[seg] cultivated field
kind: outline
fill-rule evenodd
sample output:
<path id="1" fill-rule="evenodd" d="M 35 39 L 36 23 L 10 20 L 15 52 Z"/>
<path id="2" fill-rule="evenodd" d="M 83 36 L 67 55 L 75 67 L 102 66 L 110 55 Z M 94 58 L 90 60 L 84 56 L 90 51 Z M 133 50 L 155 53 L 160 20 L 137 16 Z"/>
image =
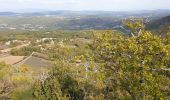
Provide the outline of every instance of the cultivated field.
<path id="1" fill-rule="evenodd" d="M 0 58 L 0 62 L 5 62 L 7 64 L 12 65 L 23 60 L 24 58 L 24 56 L 8 56 Z"/>

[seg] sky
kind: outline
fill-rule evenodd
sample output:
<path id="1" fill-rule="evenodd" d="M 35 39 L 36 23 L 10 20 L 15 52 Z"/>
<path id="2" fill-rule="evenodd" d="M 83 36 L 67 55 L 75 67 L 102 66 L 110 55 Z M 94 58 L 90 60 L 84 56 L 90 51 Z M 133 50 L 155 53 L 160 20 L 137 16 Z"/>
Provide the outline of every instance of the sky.
<path id="1" fill-rule="evenodd" d="M 94 11 L 98 10 L 107 11 L 124 11 L 149 10 L 166 9 L 170 9 L 170 0 L 0 0 L 0 11 L 14 11 L 24 9 L 33 9 L 52 10 L 71 10 L 76 11 L 87 10 Z"/>

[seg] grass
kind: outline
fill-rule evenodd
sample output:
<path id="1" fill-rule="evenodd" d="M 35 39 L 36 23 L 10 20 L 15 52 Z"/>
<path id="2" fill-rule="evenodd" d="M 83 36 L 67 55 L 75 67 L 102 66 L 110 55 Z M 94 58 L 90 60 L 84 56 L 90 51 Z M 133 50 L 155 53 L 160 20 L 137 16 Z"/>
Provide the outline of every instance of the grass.
<path id="1" fill-rule="evenodd" d="M 28 88 L 22 87 L 21 88 L 15 89 L 11 95 L 11 99 L 14 100 L 31 100 L 33 92 L 33 88 L 31 87 L 26 87 Z"/>

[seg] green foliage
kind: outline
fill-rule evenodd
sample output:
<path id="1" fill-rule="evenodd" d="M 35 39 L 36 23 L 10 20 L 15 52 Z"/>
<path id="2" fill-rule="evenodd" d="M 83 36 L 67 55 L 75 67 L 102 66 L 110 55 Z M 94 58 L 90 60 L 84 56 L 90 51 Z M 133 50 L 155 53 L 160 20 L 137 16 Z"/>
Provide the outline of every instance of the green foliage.
<path id="1" fill-rule="evenodd" d="M 38 81 L 38 83 L 35 87 L 35 97 L 40 99 L 44 98 L 52 100 L 53 98 L 58 99 L 66 99 L 75 100 L 86 99 L 90 100 L 117 99 L 127 100 L 126 99 L 132 100 L 143 99 L 165 99 L 169 98 L 169 86 L 170 82 L 169 77 L 169 71 L 168 71 L 170 58 L 170 46 L 169 37 L 165 38 L 162 38 L 151 33 L 146 31 L 143 29 L 140 34 L 135 35 L 132 37 L 128 37 L 115 33 L 111 31 L 95 31 L 94 36 L 93 43 L 89 45 L 90 49 L 85 46 L 81 52 L 79 56 L 75 54 L 76 49 L 56 48 L 52 50 L 57 50 L 59 60 L 56 60 L 56 67 L 49 74 L 48 78 L 43 81 Z M 136 27 L 135 29 L 137 29 L 139 23 L 134 26 L 132 24 L 131 28 Z M 76 48 L 80 49 L 79 47 Z"/>
<path id="2" fill-rule="evenodd" d="M 31 54 L 33 53 L 31 52 L 40 52 L 41 51 L 39 47 L 33 46 L 26 46 L 28 47 L 24 47 L 19 49 L 13 49 L 11 50 L 11 54 L 15 56 L 27 56 Z"/>
<path id="3" fill-rule="evenodd" d="M 2 87 L 10 87 L 15 89 L 5 90 L 7 92 L 0 94 L 1 95 L 13 99 L 25 100 L 29 99 L 42 100 L 100 100 L 136 100 L 140 100 L 156 99 L 154 100 L 168 99 L 170 96 L 170 80 L 169 78 L 170 74 L 169 70 L 170 62 L 170 38 L 168 34 L 167 37 L 162 37 L 154 35 L 144 29 L 143 20 L 138 20 L 137 22 L 132 20 L 133 21 L 125 21 L 125 26 L 129 28 L 132 33 L 131 37 L 124 36 L 118 33 L 109 30 L 105 31 L 93 31 L 94 35 L 92 36 L 90 31 L 66 31 L 34 32 L 26 34 L 19 33 L 13 37 L 17 38 L 26 37 L 30 39 L 34 44 L 34 46 L 30 46 L 19 49 L 12 50 L 10 54 L 22 56 L 27 56 L 34 52 L 42 52 L 48 54 L 51 60 L 56 62 L 55 64 L 56 66 L 47 74 L 41 74 L 35 79 L 37 79 L 32 89 L 30 82 L 25 81 L 23 80 L 31 79 L 26 77 L 26 74 L 31 71 L 26 66 L 22 66 L 19 70 L 16 76 L 11 76 L 17 81 L 13 81 L 12 84 L 6 80 L 7 86 L 3 84 Z M 35 40 L 46 37 L 55 38 L 55 44 L 49 48 L 42 43 L 42 45 L 45 50 L 41 51 L 37 44 Z M 0 82 L 8 76 L 13 74 L 10 73 L 10 67 L 4 64 L 5 63 L 0 63 Z M 59 41 L 63 41 L 62 45 L 56 43 Z M 37 54 L 36 57 L 43 57 Z M 91 43 L 91 37 L 94 40 Z M 47 43 L 50 41 L 44 41 Z M 28 84 L 28 88 L 24 88 L 27 86 Z M 16 87 L 14 88 L 13 83 Z"/>
<path id="4" fill-rule="evenodd" d="M 84 67 L 83 65 L 77 65 L 73 63 L 68 63 L 61 61 L 57 61 L 56 63 L 56 67 L 53 69 L 51 73 L 49 73 L 48 78 L 44 81 L 38 81 L 35 86 L 35 90 L 34 95 L 35 99 L 38 99 L 43 100 L 43 98 L 51 100 L 55 99 L 59 100 L 59 99 L 63 100 L 67 99 L 72 100 L 77 100 L 90 99 L 88 100 L 95 99 L 102 100 L 101 98 L 105 97 L 102 94 L 104 86 L 103 83 L 101 75 L 98 71 L 94 73 L 93 67 L 94 69 L 94 64 L 91 62 L 90 61 L 89 71 L 87 72 Z M 83 59 L 85 58 L 80 57 Z"/>
<path id="5" fill-rule="evenodd" d="M 130 28 L 131 34 L 131 35 L 136 36 L 138 35 L 139 36 L 141 31 L 144 31 L 145 25 L 143 24 L 143 20 L 141 19 L 135 19 L 131 20 L 127 20 L 123 21 L 124 26 L 128 28 L 129 30 Z"/>
<path id="6" fill-rule="evenodd" d="M 44 81 L 39 80 L 39 81 L 36 82 L 35 90 L 34 95 L 36 99 L 42 100 L 46 99 L 55 100 L 65 100 L 69 98 L 72 98 L 74 100 L 77 96 L 77 100 L 79 98 L 81 94 L 80 92 L 82 92 L 78 89 L 78 85 L 77 83 L 73 78 L 69 76 L 70 72 L 68 69 L 65 69 L 66 67 L 62 64 L 60 65 L 63 67 L 55 67 L 55 68 L 52 73 L 51 73 L 49 78 L 48 78 Z M 62 73 L 66 71 L 67 70 L 67 73 Z"/>
<path id="7" fill-rule="evenodd" d="M 0 62 L 0 79 L 2 79 L 10 73 L 10 66 L 5 64 L 4 62 Z"/>
<path id="8" fill-rule="evenodd" d="M 121 92 L 115 97 L 121 97 L 122 95 L 127 96 L 131 96 L 132 99 L 137 99 L 141 98 L 146 99 L 152 98 L 150 99 L 159 99 L 168 97 L 167 92 L 161 88 L 165 86 L 164 81 L 165 83 L 165 81 L 169 83 L 169 78 L 158 74 L 157 70 L 161 70 L 169 67 L 170 55 L 169 48 L 170 44 L 165 44 L 164 41 L 166 38 L 163 39 L 148 32 L 142 32 L 141 36 L 129 37 L 129 38 L 121 36 L 115 36 L 111 33 L 106 32 L 108 33 L 100 33 L 96 35 L 96 38 L 93 45 L 94 52 L 96 56 L 96 60 L 100 63 L 104 63 L 103 67 L 107 77 L 112 80 L 111 86 L 110 86 L 114 93 Z M 168 87 L 166 91 L 170 89 Z M 167 86 L 169 85 L 167 84 L 165 85 Z"/>
<path id="9" fill-rule="evenodd" d="M 15 100 L 31 100 L 29 99 L 33 97 L 32 96 L 33 90 L 31 84 L 32 84 L 31 81 L 32 83 L 31 79 L 33 78 L 30 78 L 24 75 L 27 75 L 25 74 L 26 70 L 25 68 L 21 69 L 20 68 L 21 72 L 16 71 L 16 69 L 11 66 L 7 65 L 4 63 L 0 63 L 0 100 L 6 100 L 10 99 Z"/>
<path id="10" fill-rule="evenodd" d="M 32 96 L 33 92 L 33 89 L 31 88 L 26 89 L 25 87 L 24 89 L 22 88 L 18 89 L 15 89 L 12 93 L 10 97 L 12 100 L 30 100 Z"/>
<path id="11" fill-rule="evenodd" d="M 9 98 L 9 95 L 12 90 L 13 84 L 11 83 L 10 82 L 7 78 L 9 76 L 10 72 L 10 66 L 9 66 L 4 63 L 1 63 L 0 61 L 0 98 L 1 100 L 5 100 Z"/>

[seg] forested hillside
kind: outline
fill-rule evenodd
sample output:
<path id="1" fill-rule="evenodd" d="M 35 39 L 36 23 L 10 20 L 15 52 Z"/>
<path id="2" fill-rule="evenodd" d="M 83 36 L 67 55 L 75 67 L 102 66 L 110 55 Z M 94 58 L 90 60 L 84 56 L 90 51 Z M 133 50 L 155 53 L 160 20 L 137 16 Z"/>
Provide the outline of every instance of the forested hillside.
<path id="1" fill-rule="evenodd" d="M 31 54 L 32 57 L 37 57 L 48 60 L 54 62 L 54 67 L 33 67 L 26 65 L 22 65 L 16 68 L 6 64 L 2 63 L 0 65 L 1 66 L 0 73 L 1 71 L 0 79 L 2 83 L 1 86 L 0 99 L 29 100 L 31 99 L 36 100 L 101 100 L 135 100 L 142 99 L 149 100 L 147 99 L 156 100 L 168 100 L 170 97 L 170 78 L 170 37 L 167 33 L 167 37 L 163 37 L 156 35 L 150 31 L 146 31 L 142 24 L 138 22 L 129 21 L 123 24 L 131 30 L 131 35 L 124 35 L 118 32 L 109 30 L 97 30 L 85 31 L 78 33 L 85 35 L 71 37 L 62 41 L 56 40 L 51 44 L 50 40 L 38 43 L 33 40 L 31 46 L 25 47 L 12 51 L 12 55 L 16 55 L 25 56 L 30 55 L 31 52 L 39 52 L 41 53 Z M 41 44 L 43 49 L 37 49 L 33 48 Z M 34 59 L 33 64 L 37 63 Z M 56 41 L 60 41 L 59 43 Z"/>
<path id="2" fill-rule="evenodd" d="M 169 77 L 170 59 L 170 46 L 169 37 L 163 38 L 143 29 L 139 31 L 135 29 L 136 24 L 131 23 L 126 25 L 131 25 L 131 30 L 135 31 L 133 35 L 129 37 L 116 33 L 114 33 L 111 31 L 93 31 L 93 43 L 88 44 L 87 48 L 82 50 L 82 54 L 74 57 L 74 59 L 58 59 L 56 65 L 48 75 L 50 75 L 44 80 L 38 80 L 35 84 L 34 98 L 42 100 L 45 98 L 55 100 L 53 99 L 70 100 L 81 100 L 85 99 L 90 100 L 125 100 L 152 99 L 154 100 L 165 99 L 165 100 L 170 98 L 170 86 L 169 88 L 170 81 Z"/>
<path id="3" fill-rule="evenodd" d="M 168 31 L 169 33 L 170 25 L 170 16 L 165 16 L 167 17 L 160 18 L 152 21 L 146 25 L 147 29 L 151 30 L 157 33 L 157 34 L 165 36 Z"/>
<path id="4" fill-rule="evenodd" d="M 58 24 L 71 27 L 75 25 L 82 25 L 86 24 L 92 28 L 91 30 L 87 29 L 74 29 L 69 30 L 47 29 L 43 28 L 39 30 L 5 30 L 0 31 L 0 100 L 150 100 L 169 100 L 170 96 L 170 29 L 168 26 L 168 17 L 158 23 L 157 29 L 152 28 L 148 29 L 148 20 L 145 18 L 129 18 L 117 21 L 101 17 L 99 18 L 90 18 L 86 18 L 73 20 L 69 20 L 58 22 Z M 116 26 L 116 28 L 112 29 L 112 25 L 116 24 L 121 24 L 121 26 Z M 110 30 L 104 30 L 104 25 L 111 28 Z M 100 29 L 95 29 L 96 25 L 102 25 Z M 33 23 L 38 23 L 35 21 L 41 21 L 42 19 L 38 20 L 34 19 Z M 50 19 L 49 23 L 53 22 L 54 19 Z M 162 33 L 161 29 L 166 29 Z M 44 20 L 48 22 L 47 18 L 42 20 Z M 7 26 L 4 23 L 2 27 Z M 121 31 L 123 28 L 125 32 Z"/>
<path id="5" fill-rule="evenodd" d="M 170 0 L 0 0 L 0 100 L 170 100 Z"/>

